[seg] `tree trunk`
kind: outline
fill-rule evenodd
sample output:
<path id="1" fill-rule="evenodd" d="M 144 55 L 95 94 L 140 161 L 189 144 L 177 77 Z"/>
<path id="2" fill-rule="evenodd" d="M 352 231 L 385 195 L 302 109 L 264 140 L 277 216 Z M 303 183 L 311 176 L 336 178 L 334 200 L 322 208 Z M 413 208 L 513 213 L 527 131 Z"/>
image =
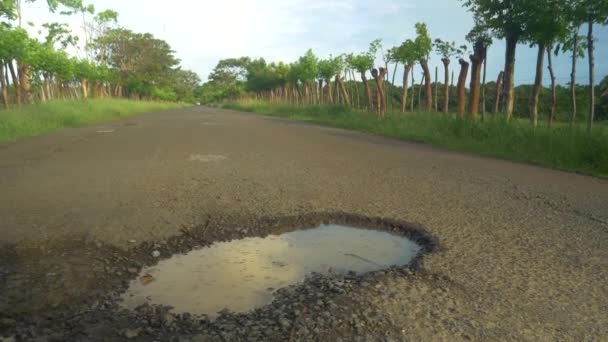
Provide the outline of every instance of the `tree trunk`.
<path id="1" fill-rule="evenodd" d="M 552 46 L 547 46 L 548 65 L 548 69 L 550 74 L 551 82 L 551 91 L 552 89 L 551 98 L 551 105 L 549 119 L 549 127 L 551 127 L 555 116 L 556 108 L 557 96 L 556 83 L 556 79 L 553 68 L 551 50 L 552 52 Z"/>
<path id="2" fill-rule="evenodd" d="M 542 85 L 543 71 L 544 58 L 545 50 L 545 43 L 538 43 L 538 52 L 537 57 L 536 68 L 535 83 L 534 83 L 532 96 L 530 102 L 530 119 L 533 126 L 536 127 L 538 123 L 538 107 L 539 97 Z"/>
<path id="3" fill-rule="evenodd" d="M 409 65 L 404 65 L 403 87 L 403 92 L 401 102 L 401 112 L 405 112 L 406 108 L 408 93 L 408 85 L 409 75 L 412 69 L 412 65 L 407 64 Z"/>
<path id="4" fill-rule="evenodd" d="M 434 101 L 434 108 L 435 112 L 438 112 L 438 68 L 436 65 L 435 72 L 435 85 L 434 94 L 435 92 Z"/>
<path id="5" fill-rule="evenodd" d="M 449 68 L 450 60 L 447 58 L 442 58 L 442 62 L 444 66 L 444 105 L 443 110 L 446 115 L 449 111 L 449 99 L 450 95 L 449 74 Z"/>
<path id="6" fill-rule="evenodd" d="M 422 78 L 419 86 L 418 95 L 418 111 L 421 112 L 422 112 L 422 103 L 421 98 L 422 88 L 423 82 L 424 84 L 426 80 L 426 76 L 424 72 L 422 74 Z"/>
<path id="7" fill-rule="evenodd" d="M 465 85 L 467 77 L 469 66 L 468 62 L 461 58 L 459 61 L 461 67 L 457 85 L 457 92 L 458 108 L 457 112 L 460 117 L 463 117 L 465 112 Z"/>
<path id="8" fill-rule="evenodd" d="M 8 87 L 10 84 L 9 75 L 8 64 L 5 64 L 4 66 L 3 64 L 4 70 L 5 81 Z"/>
<path id="9" fill-rule="evenodd" d="M 8 84 L 5 80 L 5 74 L 4 67 L 5 65 L 3 61 L 0 61 L 0 83 L 1 91 L 0 91 L 2 98 L 3 106 L 6 110 L 7 109 L 9 108 L 8 89 Z"/>
<path id="10" fill-rule="evenodd" d="M 388 94 L 387 87 L 388 82 L 389 84 L 388 62 L 385 62 L 385 71 L 382 84 L 382 102 L 384 107 L 383 108 L 383 114 L 384 116 L 384 111 L 386 111 L 386 105 L 388 101 L 387 94 Z"/>
<path id="11" fill-rule="evenodd" d="M 326 80 L 327 88 L 327 99 L 328 103 L 333 105 L 334 104 L 333 91 L 332 86 L 331 79 L 327 79 L 329 80 Z"/>
<path id="12" fill-rule="evenodd" d="M 56 76 L 56 81 L 58 90 L 58 94 L 60 99 L 64 99 L 65 98 L 64 96 L 63 81 L 61 78 L 57 77 Z"/>
<path id="13" fill-rule="evenodd" d="M 319 79 L 318 82 L 318 86 L 319 100 L 319 104 L 323 103 L 325 99 L 324 100 L 323 93 L 323 87 L 324 81 L 323 79 Z"/>
<path id="14" fill-rule="evenodd" d="M 41 102 L 47 102 L 47 98 L 45 93 L 43 85 L 41 85 L 39 86 L 40 92 L 40 96 Z"/>
<path id="15" fill-rule="evenodd" d="M 395 79 L 397 70 L 399 63 L 397 62 L 396 61 L 395 66 L 393 72 L 391 84 L 391 92 L 390 90 L 389 94 L 394 94 L 395 86 Z M 391 109 L 390 107 L 391 112 L 393 112 L 393 102 L 395 101 L 389 101 Z M 394 98 L 394 96 L 390 96 L 388 97 Z"/>
<path id="16" fill-rule="evenodd" d="M 350 106 L 351 102 L 342 78 L 338 75 L 336 75 L 336 82 L 338 83 L 339 87 L 342 97 L 347 105 Z"/>
<path id="17" fill-rule="evenodd" d="M 378 102 L 377 106 L 379 117 L 383 117 L 386 110 L 385 94 L 384 89 L 384 81 L 387 74 L 387 69 L 383 68 L 380 68 L 379 73 L 377 69 L 373 69 L 372 74 L 375 80 L 377 89 L 377 94 Z"/>
<path id="18" fill-rule="evenodd" d="M 504 72 L 502 71 L 501 70 L 498 76 L 496 84 L 495 97 L 494 109 L 493 113 L 498 115 L 499 111 L 501 98 L 501 91 L 503 87 L 503 84 Z"/>
<path id="19" fill-rule="evenodd" d="M 343 104 L 342 98 L 340 92 L 339 84 L 338 83 L 337 78 L 333 81 L 334 83 L 334 93 L 335 103 L 339 104 Z M 336 77 L 339 77 L 337 74 Z M 332 80 L 327 80 L 330 81 Z"/>
<path id="20" fill-rule="evenodd" d="M 453 98 L 450 96 L 452 95 L 451 93 L 454 88 L 455 90 L 454 83 L 454 70 L 452 70 L 451 73 L 450 90 L 450 94 L 449 98 Z"/>
<path id="21" fill-rule="evenodd" d="M 588 33 L 587 37 L 588 49 L 589 78 L 590 93 L 589 96 L 589 111 L 587 128 L 588 132 L 591 132 L 593 125 L 594 121 L 595 107 L 595 81 L 594 58 L 594 52 L 593 29 L 593 21 L 590 17 L 588 24 Z"/>
<path id="22" fill-rule="evenodd" d="M 16 102 L 18 106 L 22 106 L 21 86 L 20 88 L 19 80 L 15 71 L 12 61 L 9 61 L 8 65 L 11 76 L 13 83 L 14 91 L 15 89 Z"/>
<path id="23" fill-rule="evenodd" d="M 507 115 L 507 119 L 510 119 L 513 113 L 515 92 L 514 87 L 515 56 L 518 37 L 512 34 L 506 34 L 506 52 L 505 57 L 504 80 L 504 84 L 505 88 L 504 93 L 505 106 L 505 110 Z"/>
<path id="24" fill-rule="evenodd" d="M 25 104 L 32 102 L 32 95 L 30 91 L 31 85 L 30 86 L 29 74 L 30 70 L 29 66 L 25 65 L 21 63 L 18 63 L 19 84 L 21 89 L 22 100 Z"/>
<path id="25" fill-rule="evenodd" d="M 571 100 L 572 104 L 571 125 L 575 124 L 577 111 L 576 88 L 576 66 L 578 54 L 578 42 L 579 44 L 578 27 L 574 34 L 572 60 L 571 82 L 570 87 Z"/>
<path id="26" fill-rule="evenodd" d="M 483 76 L 481 89 L 481 93 L 482 113 L 482 121 L 486 120 L 485 119 L 486 113 L 486 83 L 487 62 L 487 46 L 485 49 L 485 54 L 486 58 L 484 59 L 483 66 Z"/>
<path id="27" fill-rule="evenodd" d="M 354 97 L 356 94 L 356 101 L 357 99 L 356 105 L 357 109 L 361 109 L 361 106 L 360 93 L 358 89 L 358 84 L 355 79 L 355 74 L 354 70 L 351 70 L 351 83 L 353 84 L 354 88 L 354 94 L 350 93 L 353 97 L 352 101 L 354 105 Z"/>
<path id="28" fill-rule="evenodd" d="M 427 60 L 420 60 L 420 63 L 423 69 L 424 75 L 425 88 L 426 98 L 425 109 L 428 113 L 432 111 L 432 102 L 433 100 L 432 87 L 431 83 L 432 81 L 428 64 Z"/>
<path id="29" fill-rule="evenodd" d="M 76 98 L 77 99 L 79 98 L 79 94 L 78 93 L 74 87 L 69 87 L 72 98 Z"/>
<path id="30" fill-rule="evenodd" d="M 469 97 L 469 112 L 470 118 L 475 119 L 479 111 L 480 93 L 481 81 L 480 83 L 481 75 L 481 70 L 482 64 L 485 59 L 485 47 L 481 44 L 475 44 L 474 54 L 470 56 L 471 64 L 470 96 Z"/>
<path id="31" fill-rule="evenodd" d="M 378 88 L 379 84 L 380 81 L 376 80 L 372 72 L 372 77 L 374 78 L 376 86 L 376 96 L 375 107 L 376 111 L 380 116 L 380 114 L 382 111 L 381 106 L 382 108 L 382 93 L 381 89 Z"/>
<path id="32" fill-rule="evenodd" d="M 364 87 L 367 100 L 367 107 L 368 111 L 372 112 L 373 110 L 373 104 L 371 92 L 368 81 L 365 75 L 365 72 L 361 72 L 361 76 Z"/>
<path id="33" fill-rule="evenodd" d="M 81 80 L 81 84 L 82 96 L 84 99 L 88 98 L 88 81 L 86 79 L 82 79 L 84 80 Z"/>
<path id="34" fill-rule="evenodd" d="M 51 82 L 50 80 L 51 76 L 47 74 L 47 75 L 44 76 L 44 86 L 48 100 L 52 100 L 53 98 L 53 94 L 51 90 Z"/>
<path id="35" fill-rule="evenodd" d="M 414 105 L 415 87 L 414 71 L 412 67 L 411 77 L 412 81 L 412 98 L 410 102 L 410 112 L 413 112 L 414 110 Z"/>

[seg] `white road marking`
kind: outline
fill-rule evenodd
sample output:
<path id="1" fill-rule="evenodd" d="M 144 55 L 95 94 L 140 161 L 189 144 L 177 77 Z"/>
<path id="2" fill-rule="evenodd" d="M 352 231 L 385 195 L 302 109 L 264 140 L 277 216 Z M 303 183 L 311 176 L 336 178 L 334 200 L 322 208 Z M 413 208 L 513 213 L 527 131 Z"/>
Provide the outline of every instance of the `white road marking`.
<path id="1" fill-rule="evenodd" d="M 221 155 L 216 155 L 212 154 L 204 155 L 197 154 L 195 155 L 190 155 L 188 159 L 188 161 L 195 162 L 193 161 L 202 162 L 216 162 L 223 161 L 229 159 L 225 156 Z"/>

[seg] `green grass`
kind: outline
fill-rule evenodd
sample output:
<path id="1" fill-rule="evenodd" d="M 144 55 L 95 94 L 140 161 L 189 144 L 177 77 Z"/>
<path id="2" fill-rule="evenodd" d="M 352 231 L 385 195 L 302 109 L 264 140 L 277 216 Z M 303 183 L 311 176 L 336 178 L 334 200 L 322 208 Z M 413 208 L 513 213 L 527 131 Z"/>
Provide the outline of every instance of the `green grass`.
<path id="1" fill-rule="evenodd" d="M 24 137 L 37 136 L 58 129 L 68 127 L 77 127 L 146 112 L 176 108 L 184 106 L 176 103 L 170 103 L 135 101 L 120 99 L 89 99 L 87 100 L 78 100 L 54 101 L 42 104 L 35 104 L 8 110 L 0 110 L 0 143 L 11 142 Z"/>
<path id="2" fill-rule="evenodd" d="M 552 128 L 540 126 L 535 129 L 525 120 L 513 120 L 509 123 L 503 118 L 490 118 L 484 122 L 461 119 L 454 116 L 435 113 L 388 113 L 384 119 L 379 119 L 373 114 L 356 111 L 346 107 L 321 105 L 315 106 L 295 106 L 283 104 L 271 104 L 264 102 L 248 100 L 225 104 L 224 108 L 254 112 L 263 114 L 376 134 L 400 139 L 427 143 L 449 149 L 476 153 L 481 155 L 536 164 L 559 169 L 599 176 L 608 176 L 608 126 L 602 123 L 598 124 L 592 134 L 588 134 L 582 126 L 571 128 L 567 125 L 559 124 Z"/>

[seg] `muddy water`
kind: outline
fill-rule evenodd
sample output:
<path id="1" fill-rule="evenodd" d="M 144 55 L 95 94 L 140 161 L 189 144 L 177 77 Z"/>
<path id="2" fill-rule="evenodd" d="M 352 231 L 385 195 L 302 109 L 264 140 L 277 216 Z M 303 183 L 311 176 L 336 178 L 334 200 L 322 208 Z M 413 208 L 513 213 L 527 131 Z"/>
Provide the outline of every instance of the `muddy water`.
<path id="1" fill-rule="evenodd" d="M 311 272 L 346 272 L 351 270 L 360 273 L 386 268 L 392 265 L 405 265 L 420 251 L 420 247 L 406 238 L 384 232 L 334 225 L 325 225 L 314 229 L 296 231 L 280 235 L 274 235 L 263 238 L 250 238 L 219 243 L 162 261 L 156 266 L 143 270 L 138 279 L 133 281 L 124 297 L 123 305 L 130 308 L 146 303 L 173 306 L 175 312 L 187 312 L 214 316 L 224 308 L 234 312 L 246 312 L 269 303 L 272 299 L 272 293 L 276 289 L 300 282 Z"/>

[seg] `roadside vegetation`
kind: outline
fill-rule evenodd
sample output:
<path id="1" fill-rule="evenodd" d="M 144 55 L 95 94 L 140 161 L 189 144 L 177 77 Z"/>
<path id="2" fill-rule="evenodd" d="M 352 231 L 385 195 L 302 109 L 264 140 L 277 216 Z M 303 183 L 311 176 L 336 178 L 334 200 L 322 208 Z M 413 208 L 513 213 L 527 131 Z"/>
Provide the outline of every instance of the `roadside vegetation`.
<path id="1" fill-rule="evenodd" d="M 150 100 L 196 102 L 195 91 L 200 84 L 200 79 L 196 73 L 181 68 L 178 60 L 169 44 L 148 33 L 137 33 L 119 25 L 119 13 L 110 9 L 97 12 L 94 6 L 78 0 L 2 0 L 0 4 L 0 96 L 3 109 L 19 107 L 34 103 L 43 103 L 55 100 L 99 98 L 123 98 L 137 100 Z M 72 31 L 67 23 L 53 22 L 23 22 L 24 3 L 39 3 L 48 7 L 49 13 L 59 13 L 69 20 L 79 20 L 84 34 L 84 40 Z M 0 117 L 5 113 L 0 109 Z"/>
<path id="2" fill-rule="evenodd" d="M 388 111 L 382 120 L 365 111 L 357 110 L 341 105 L 318 105 L 296 106 L 288 104 L 273 104 L 266 101 L 249 99 L 222 104 L 223 108 L 253 112 L 271 116 L 316 123 L 324 125 L 381 135 L 410 141 L 423 142 L 448 149 L 464 151 L 504 159 L 531 163 L 563 170 L 599 176 L 608 176 L 608 125 L 602 124 L 595 128 L 592 134 L 587 134 L 584 123 L 573 127 L 563 123 L 553 127 L 540 126 L 535 129 L 525 120 L 512 120 L 508 122 L 503 116 L 489 117 L 484 121 L 467 119 L 451 115 L 436 115 L 424 112 L 401 113 Z"/>
<path id="3" fill-rule="evenodd" d="M 175 108 L 183 104 L 196 102 L 195 90 L 201 84 L 197 73 L 182 69 L 169 44 L 147 33 L 137 33 L 120 26 L 118 20 L 119 14 L 113 10 L 96 11 L 95 7 L 80 0 L 2 0 L 0 7 L 0 143 L 13 141 L 19 138 L 37 135 L 63 127 L 74 127 L 118 117 L 156 110 Z M 53 22 L 22 22 L 23 14 L 27 9 L 24 4 L 34 2 L 47 6 L 49 13 L 59 13 L 67 19 L 80 21 L 84 34 L 84 40 L 71 30 L 67 23 Z"/>
<path id="4" fill-rule="evenodd" d="M 608 77 L 605 70 L 600 70 L 600 81 L 596 80 L 594 27 L 608 24 L 608 3 L 604 0 L 546 0 L 511 2 L 488 0 L 460 0 L 472 13 L 475 23 L 461 44 L 430 36 L 426 23 L 415 23 L 410 37 L 397 46 L 384 49 L 381 40 L 374 40 L 366 51 L 318 58 L 311 49 L 294 62 L 267 63 L 263 58 L 240 57 L 220 61 L 200 90 L 199 98 L 205 103 L 221 103 L 225 106 L 402 138 L 426 142 L 445 147 L 598 175 L 608 175 L 608 141 L 606 121 L 608 117 Z M 537 61 L 533 84 L 515 84 L 515 55 L 518 44 L 526 44 L 537 51 Z M 553 63 L 554 57 L 565 53 L 572 62 L 569 84 L 558 84 Z M 495 40 L 505 40 L 505 61 L 487 61 L 487 52 Z M 587 60 L 589 79 L 577 84 L 577 61 L 583 58 Z M 504 68 L 496 75 L 487 75 L 487 62 L 504 62 Z M 546 71 L 549 75 L 550 83 L 542 85 Z M 440 63 L 433 64 L 432 55 L 439 57 Z"/>
<path id="5" fill-rule="evenodd" d="M 150 101 L 137 101 L 122 99 L 92 99 L 84 100 L 57 100 L 41 104 L 34 104 L 0 112 L 0 143 L 12 142 L 20 138 L 40 135 L 56 129 L 67 127 L 77 127 L 141 113 L 178 108 L 183 105 L 178 103 Z"/>

